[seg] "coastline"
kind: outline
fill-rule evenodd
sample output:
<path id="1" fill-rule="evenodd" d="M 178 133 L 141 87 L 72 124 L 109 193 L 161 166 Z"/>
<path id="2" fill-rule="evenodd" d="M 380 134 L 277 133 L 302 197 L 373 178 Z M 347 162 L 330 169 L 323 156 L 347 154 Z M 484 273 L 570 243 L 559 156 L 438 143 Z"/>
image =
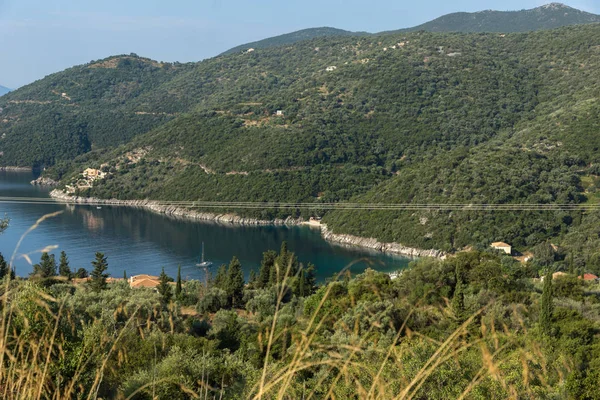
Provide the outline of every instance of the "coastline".
<path id="1" fill-rule="evenodd" d="M 373 238 L 367 238 L 344 234 L 336 234 L 330 231 L 326 225 L 314 220 L 307 221 L 302 218 L 295 218 L 289 217 L 285 219 L 263 220 L 238 216 L 234 214 L 219 214 L 197 211 L 175 206 L 165 206 L 154 200 L 130 200 L 102 199 L 71 196 L 58 189 L 50 191 L 50 197 L 59 200 L 92 205 L 111 205 L 135 207 L 142 208 L 158 214 L 162 214 L 172 217 L 200 221 L 243 226 L 266 226 L 270 225 L 281 226 L 306 226 L 320 230 L 322 236 L 327 242 L 343 246 L 363 248 L 374 250 L 388 254 L 400 255 L 414 258 L 427 257 L 445 259 L 447 255 L 444 251 L 432 249 L 428 250 L 409 247 L 398 243 L 383 243 Z"/>
<path id="2" fill-rule="evenodd" d="M 6 171 L 25 172 L 32 172 L 33 170 L 34 169 L 30 167 L 26 167 L 6 166 L 0 166 L 0 171 Z"/>

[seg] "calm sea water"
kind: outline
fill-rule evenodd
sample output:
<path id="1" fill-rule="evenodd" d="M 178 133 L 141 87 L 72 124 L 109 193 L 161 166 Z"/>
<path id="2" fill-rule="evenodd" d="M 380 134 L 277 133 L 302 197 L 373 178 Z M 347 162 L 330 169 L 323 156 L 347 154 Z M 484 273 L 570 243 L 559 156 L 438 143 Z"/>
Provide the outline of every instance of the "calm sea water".
<path id="1" fill-rule="evenodd" d="M 390 256 L 379 253 L 333 245 L 323 240 L 318 230 L 307 227 L 240 227 L 174 219 L 136 208 L 103 206 L 100 210 L 96 206 L 49 204 L 14 204 L 0 203 L 0 216 L 7 215 L 11 220 L 9 229 L 0 237 L 0 251 L 7 259 L 12 255 L 21 236 L 43 215 L 62 210 L 62 215 L 44 221 L 39 227 L 27 235 L 18 251 L 15 263 L 18 276 L 25 276 L 33 270 L 23 254 L 27 254 L 34 263 L 40 259 L 40 250 L 48 246 L 59 246 L 53 251 L 57 256 L 63 250 L 68 254 L 72 271 L 82 267 L 89 270 L 96 251 L 104 252 L 108 256 L 109 272 L 116 277 L 121 277 L 125 269 L 128 276 L 143 273 L 158 275 L 163 266 L 168 275 L 175 276 L 179 263 L 182 268 L 182 277 L 190 279 L 204 279 L 204 272 L 195 266 L 204 241 L 206 258 L 216 265 L 229 262 L 233 255 L 241 260 L 247 277 L 251 269 L 258 269 L 263 251 L 270 249 L 278 250 L 283 240 L 287 241 L 289 249 L 295 252 L 303 263 L 311 262 L 316 265 L 318 280 L 323 280 L 334 275 L 352 263 L 351 272 L 358 273 L 369 267 L 379 270 L 389 272 L 405 268 L 410 260 L 406 258 Z M 34 178 L 29 173 L 5 172 L 0 171 L 0 196 L 49 198 L 47 189 L 32 186 L 28 183 Z"/>

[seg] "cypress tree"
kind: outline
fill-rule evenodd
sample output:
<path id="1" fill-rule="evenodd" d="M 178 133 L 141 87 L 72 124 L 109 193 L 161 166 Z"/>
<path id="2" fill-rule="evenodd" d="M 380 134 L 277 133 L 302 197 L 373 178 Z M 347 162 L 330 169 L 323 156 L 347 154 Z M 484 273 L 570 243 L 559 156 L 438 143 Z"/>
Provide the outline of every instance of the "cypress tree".
<path id="1" fill-rule="evenodd" d="M 5 276 L 9 275 L 10 271 L 8 264 L 1 253 L 0 254 L 0 279 L 4 278 Z"/>
<path id="2" fill-rule="evenodd" d="M 178 265 L 178 269 L 176 282 L 175 295 L 176 299 L 179 300 L 181 299 L 182 291 L 181 269 L 181 265 Z"/>
<path id="3" fill-rule="evenodd" d="M 226 289 L 227 279 L 227 266 L 223 263 L 219 268 L 213 283 L 215 287 L 224 290 Z"/>
<path id="4" fill-rule="evenodd" d="M 103 253 L 97 252 L 95 257 L 96 257 L 92 264 L 94 268 L 91 274 L 91 278 L 90 285 L 94 291 L 99 292 L 107 288 L 107 284 L 106 280 L 110 274 L 104 273 L 108 267 L 107 259 Z"/>
<path id="5" fill-rule="evenodd" d="M 462 275 L 462 268 L 457 264 L 455 272 L 456 280 L 456 284 L 452 301 L 452 308 L 456 317 L 460 322 L 464 317 L 465 310 L 464 299 L 464 287 Z"/>
<path id="6" fill-rule="evenodd" d="M 263 258 L 261 262 L 261 266 L 259 271 L 259 275 L 257 279 L 257 288 L 264 288 L 268 287 L 270 282 L 271 276 L 271 271 L 274 267 L 275 260 L 277 257 L 277 253 L 271 250 L 263 253 Z"/>
<path id="7" fill-rule="evenodd" d="M 227 276 L 227 280 L 226 291 L 231 304 L 235 308 L 239 308 L 243 306 L 243 301 L 244 279 L 243 273 L 242 266 L 238 258 L 234 256 L 230 262 L 228 271 Z"/>
<path id="8" fill-rule="evenodd" d="M 171 287 L 169 283 L 171 280 L 166 274 L 163 267 L 160 275 L 159 278 L 160 283 L 158 287 L 158 291 L 161 296 L 163 303 L 168 304 L 171 300 L 172 296 L 172 292 Z"/>
<path id="9" fill-rule="evenodd" d="M 299 295 L 303 296 L 309 296 L 315 292 L 316 286 L 316 277 L 314 273 L 316 267 L 310 262 L 307 267 L 303 271 L 303 281 L 304 279 L 303 288 L 304 292 Z"/>
<path id="10" fill-rule="evenodd" d="M 71 279 L 72 275 L 72 271 L 71 271 L 66 253 L 63 250 L 60 255 L 59 264 L 59 275 L 66 278 Z"/>
<path id="11" fill-rule="evenodd" d="M 544 279 L 543 289 L 541 301 L 539 322 L 541 330 L 543 334 L 548 335 L 551 333 L 551 329 L 553 309 L 553 305 L 552 280 L 552 273 L 548 272 Z"/>
<path id="12" fill-rule="evenodd" d="M 126 270 L 124 270 L 123 274 L 123 278 L 126 282 L 127 281 L 127 277 Z"/>

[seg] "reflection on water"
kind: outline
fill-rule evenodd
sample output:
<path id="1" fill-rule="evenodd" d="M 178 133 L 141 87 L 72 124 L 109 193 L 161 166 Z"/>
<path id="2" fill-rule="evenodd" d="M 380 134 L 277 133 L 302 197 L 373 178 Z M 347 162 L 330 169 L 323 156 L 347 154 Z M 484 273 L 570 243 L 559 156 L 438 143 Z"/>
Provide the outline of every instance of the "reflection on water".
<path id="1" fill-rule="evenodd" d="M 311 262 L 317 266 L 317 278 L 322 280 L 332 276 L 353 262 L 351 272 L 359 272 L 369 267 L 385 271 L 393 271 L 407 266 L 409 259 L 387 256 L 377 252 L 342 247 L 330 244 L 323 240 L 319 231 L 308 227 L 243 227 L 174 219 L 131 207 L 105 206 L 98 210 L 95 206 L 78 205 L 0 204 L 0 215 L 7 214 L 11 217 L 11 227 L 0 238 L 0 252 L 9 256 L 14 249 L 20 236 L 42 215 L 60 210 L 65 211 L 61 215 L 46 221 L 28 236 L 19 252 L 25 254 L 37 251 L 49 245 L 58 245 L 56 252 L 67 251 L 73 270 L 83 266 L 89 270 L 96 251 L 104 252 L 108 257 L 110 274 L 121 277 L 125 269 L 128 275 L 143 273 L 158 274 L 163 266 L 168 274 L 175 275 L 179 263 L 182 267 L 182 275 L 187 278 L 204 279 L 204 272 L 194 266 L 201 252 L 201 242 L 205 243 L 206 258 L 216 264 L 227 263 L 235 255 L 241 260 L 247 276 L 250 269 L 259 267 L 263 251 L 270 249 L 279 249 L 282 241 L 287 241 L 290 249 L 297 253 L 301 262 Z M 20 173 L 0 172 L 0 196 L 47 197 L 47 190 L 29 185 L 31 175 Z M 21 257 L 16 263 L 18 275 L 27 275 L 31 270 L 31 265 Z M 39 253 L 33 256 L 34 263 L 39 259 Z"/>

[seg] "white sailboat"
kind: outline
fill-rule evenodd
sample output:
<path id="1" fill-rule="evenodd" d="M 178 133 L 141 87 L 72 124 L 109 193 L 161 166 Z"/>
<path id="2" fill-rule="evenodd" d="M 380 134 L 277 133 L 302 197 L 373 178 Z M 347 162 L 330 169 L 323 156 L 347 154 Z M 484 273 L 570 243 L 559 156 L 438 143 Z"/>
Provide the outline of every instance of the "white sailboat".
<path id="1" fill-rule="evenodd" d="M 197 264 L 196 265 L 197 267 L 206 268 L 210 267 L 214 264 L 210 261 L 205 261 L 204 244 L 204 242 L 202 242 L 202 250 L 201 261 Z"/>

